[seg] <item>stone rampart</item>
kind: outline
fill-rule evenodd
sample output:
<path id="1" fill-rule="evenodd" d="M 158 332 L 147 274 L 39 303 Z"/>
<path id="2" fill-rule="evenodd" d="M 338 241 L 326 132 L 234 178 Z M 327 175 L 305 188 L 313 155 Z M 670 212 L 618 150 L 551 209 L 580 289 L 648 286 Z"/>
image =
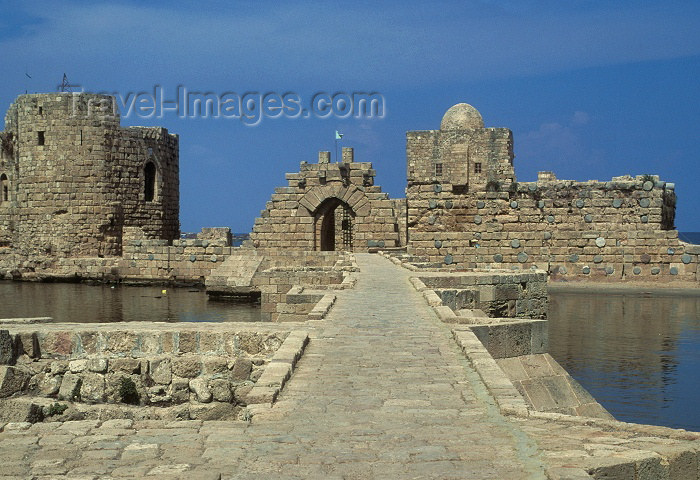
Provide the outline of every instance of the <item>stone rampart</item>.
<path id="1" fill-rule="evenodd" d="M 445 114 L 440 130 L 407 132 L 407 165 L 408 179 L 407 198 L 408 252 L 428 263 L 440 264 L 449 269 L 480 268 L 537 268 L 547 271 L 554 281 L 561 280 L 685 282 L 698 285 L 698 247 L 680 242 L 674 226 L 676 197 L 674 185 L 651 175 L 616 177 L 607 182 L 557 180 L 553 172 L 540 172 L 537 182 L 517 182 L 513 166 L 512 132 L 504 128 L 485 128 L 478 112 L 468 104 L 458 104 Z"/>
<path id="2" fill-rule="evenodd" d="M 676 198 L 672 186 L 655 178 L 619 178 L 611 182 L 588 182 L 584 183 L 557 181 L 521 183 L 510 192 L 476 192 L 470 196 L 455 195 L 449 185 L 442 185 L 442 192 L 435 192 L 435 186 L 416 186 L 409 188 L 410 252 L 429 261 L 457 267 L 525 268 L 536 267 L 551 272 L 553 280 L 582 279 L 609 280 L 653 278 L 660 281 L 682 280 L 694 283 L 697 279 L 697 253 L 694 248 L 678 240 L 678 232 L 668 228 Z"/>

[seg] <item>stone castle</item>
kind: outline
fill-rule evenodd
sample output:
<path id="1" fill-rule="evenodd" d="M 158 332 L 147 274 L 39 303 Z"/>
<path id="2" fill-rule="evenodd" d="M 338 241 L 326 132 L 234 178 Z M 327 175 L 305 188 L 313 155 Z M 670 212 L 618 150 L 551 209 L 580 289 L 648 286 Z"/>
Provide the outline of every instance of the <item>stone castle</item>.
<path id="1" fill-rule="evenodd" d="M 6 277 L 80 276 L 203 282 L 221 262 L 234 253 L 272 255 L 282 252 L 405 250 L 405 259 L 422 268 L 461 270 L 472 268 L 546 270 L 554 279 L 610 281 L 639 280 L 698 282 L 698 247 L 681 242 L 674 227 L 675 205 L 674 185 L 651 175 L 616 177 L 607 182 L 558 180 L 552 172 L 541 172 L 536 182 L 518 182 L 515 175 L 512 132 L 507 128 L 486 128 L 479 112 L 468 104 L 458 104 L 446 111 L 438 130 L 407 132 L 407 198 L 393 200 L 374 183 L 375 172 L 370 162 L 355 162 L 353 148 L 343 148 L 341 162 L 330 162 L 330 152 L 320 152 L 317 163 L 302 162 L 299 172 L 286 174 L 287 186 L 277 188 L 254 225 L 249 250 L 232 247 L 227 229 L 205 229 L 196 240 L 179 240 L 178 137 L 159 127 L 121 127 L 112 97 L 89 94 L 23 94 L 10 106 L 2 135 L 0 174 L 0 265 Z"/>
<path id="2" fill-rule="evenodd" d="M 407 132 L 407 198 L 391 200 L 373 183 L 373 171 L 370 163 L 354 163 L 352 149 L 344 147 L 342 163 L 328 163 L 329 153 L 321 151 L 318 164 L 302 164 L 300 173 L 287 174 L 288 186 L 277 189 L 254 226 L 252 238 L 258 248 L 364 251 L 402 247 L 423 266 L 448 269 L 483 268 L 540 268 L 558 279 L 629 280 L 648 278 L 697 282 L 698 247 L 680 242 L 674 224 L 676 198 L 673 184 L 659 180 L 658 176 L 616 177 L 607 182 L 558 180 L 552 172 L 540 172 L 536 182 L 516 182 L 512 132 L 506 128 L 486 128 L 479 112 L 468 104 L 457 104 L 447 111 L 438 130 Z"/>
<path id="3" fill-rule="evenodd" d="M 675 200 L 673 185 L 652 176 L 614 178 L 611 182 L 566 182 L 545 171 L 536 182 L 517 183 L 513 166 L 513 139 L 508 128 L 486 128 L 476 109 L 460 103 L 446 113 L 439 130 L 407 133 L 407 198 L 391 199 L 375 185 L 372 164 L 354 161 L 353 149 L 344 147 L 341 162 L 331 163 L 329 152 L 320 152 L 318 163 L 302 162 L 299 173 L 286 174 L 287 186 L 277 188 L 254 226 L 249 245 L 232 247 L 230 228 L 206 228 L 193 239 L 178 238 L 178 138 L 161 128 L 122 128 L 110 97 L 88 94 L 21 95 L 10 107 L 0 145 L 0 278 L 205 283 L 209 294 L 259 295 L 261 320 L 286 323 L 197 322 L 61 323 L 48 318 L 0 319 L 0 439 L 6 471 L 18 478 L 80 475 L 111 476 L 221 477 L 239 471 L 253 475 L 286 472 L 389 478 L 414 470 L 446 478 L 484 471 L 483 477 L 521 478 L 524 466 L 553 480 L 579 478 L 698 479 L 698 433 L 615 421 L 547 352 L 548 280 L 673 281 L 697 286 L 699 246 L 682 243 L 673 227 Z M 309 418 L 320 419 L 321 432 Z"/>
<path id="4" fill-rule="evenodd" d="M 147 238 L 175 239 L 179 237 L 179 158 L 178 137 L 161 128 L 141 127 L 121 128 L 119 114 L 112 109 L 113 97 L 90 94 L 22 94 L 10 107 L 6 115 L 0 155 L 0 177 L 2 181 L 2 194 L 0 198 L 0 247 L 10 247 L 25 256 L 104 257 L 121 255 L 125 227 L 139 227 Z"/>

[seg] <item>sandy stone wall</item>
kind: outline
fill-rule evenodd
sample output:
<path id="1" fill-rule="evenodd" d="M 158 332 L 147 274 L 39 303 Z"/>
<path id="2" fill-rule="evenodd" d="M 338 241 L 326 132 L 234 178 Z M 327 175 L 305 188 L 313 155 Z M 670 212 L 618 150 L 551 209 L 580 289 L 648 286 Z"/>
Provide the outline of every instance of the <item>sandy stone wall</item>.
<path id="1" fill-rule="evenodd" d="M 141 324 L 128 329 L 121 325 L 104 324 L 72 326 L 61 324 L 34 326 L 8 325 L 13 330 L 0 330 L 0 341 L 12 344 L 11 356 L 1 359 L 0 366 L 0 398 L 26 396 L 92 404 L 134 404 L 143 406 L 164 407 L 187 404 L 182 413 L 187 417 L 191 405 L 207 405 L 207 409 L 216 411 L 218 416 L 231 417 L 237 405 L 246 405 L 248 396 L 264 373 L 266 367 L 289 335 L 289 331 L 257 331 L 223 324 L 210 326 Z M 7 348 L 0 348 L 0 352 L 7 353 Z"/>
<path id="2" fill-rule="evenodd" d="M 407 132 L 408 191 L 408 253 L 451 268 L 541 268 L 552 275 L 553 280 L 574 280 L 593 279 L 599 281 L 640 280 L 697 282 L 698 278 L 698 248 L 680 242 L 673 226 L 676 200 L 673 184 L 652 175 L 615 177 L 610 182 L 557 180 L 552 172 L 541 172 L 537 182 L 517 182 L 513 169 L 512 135 L 507 128 L 484 128 L 477 111 L 467 104 L 460 104 L 447 111 L 440 131 Z"/>
<path id="3" fill-rule="evenodd" d="M 0 246 L 10 247 L 27 257 L 47 256 L 52 257 L 117 256 L 121 254 L 122 228 L 137 225 L 151 238 L 174 239 L 179 235 L 179 196 L 178 137 L 161 128 L 121 128 L 113 97 L 90 94 L 54 93 L 22 95 L 11 105 L 6 115 L 0 161 L 0 178 L 7 178 L 7 199 L 0 202 Z"/>
<path id="4" fill-rule="evenodd" d="M 318 163 L 312 164 L 302 162 L 299 172 L 285 174 L 289 186 L 277 188 L 260 217 L 256 219 L 251 238 L 255 247 L 262 249 L 283 249 L 317 251 L 366 251 L 370 248 L 399 246 L 400 242 L 400 227 L 394 202 L 374 184 L 375 171 L 369 162 L 354 162 L 352 149 L 343 147 L 343 163 L 330 163 L 330 152 L 320 152 Z"/>

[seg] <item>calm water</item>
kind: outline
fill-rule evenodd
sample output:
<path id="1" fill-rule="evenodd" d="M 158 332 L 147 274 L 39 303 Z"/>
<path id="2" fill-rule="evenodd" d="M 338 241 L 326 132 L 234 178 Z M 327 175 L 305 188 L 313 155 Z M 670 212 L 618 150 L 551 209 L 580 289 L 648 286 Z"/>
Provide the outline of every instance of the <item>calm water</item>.
<path id="1" fill-rule="evenodd" d="M 52 317 L 59 322 L 77 322 L 81 323 L 131 321 L 203 322 L 260 321 L 260 307 L 223 302 L 209 301 L 204 291 L 189 288 L 117 286 L 113 288 L 101 285 L 95 286 L 80 284 L 18 282 L 0 281 L 0 318 L 23 317 Z M 166 295 L 162 294 L 162 288 L 168 289 Z"/>
<path id="2" fill-rule="evenodd" d="M 606 408 L 619 420 L 660 425 L 691 430 L 700 431 L 700 313 L 700 292 L 671 293 L 667 291 L 621 290 L 613 291 L 608 289 L 585 291 L 550 291 L 550 354 Z"/>

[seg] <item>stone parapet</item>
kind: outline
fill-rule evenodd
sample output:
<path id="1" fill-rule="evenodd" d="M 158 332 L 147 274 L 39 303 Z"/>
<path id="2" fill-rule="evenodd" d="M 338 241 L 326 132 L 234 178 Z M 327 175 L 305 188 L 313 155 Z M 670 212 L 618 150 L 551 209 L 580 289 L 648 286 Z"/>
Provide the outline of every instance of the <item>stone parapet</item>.
<path id="1" fill-rule="evenodd" d="M 227 416 L 239 412 L 260 378 L 269 379 L 274 377 L 278 364 L 285 361 L 290 373 L 308 338 L 302 331 L 291 334 L 289 330 L 231 324 L 131 324 L 127 330 L 123 324 L 29 324 L 9 323 L 11 338 L 18 356 L 14 366 L 0 366 L 0 398 L 17 397 L 39 397 L 64 402 L 80 402 L 90 404 L 132 404 L 161 408 L 185 404 L 192 406 L 215 403 L 221 404 L 219 411 Z M 284 380 L 277 383 L 278 391 L 283 386 Z M 270 372 L 265 372 L 270 365 L 274 366 Z"/>

